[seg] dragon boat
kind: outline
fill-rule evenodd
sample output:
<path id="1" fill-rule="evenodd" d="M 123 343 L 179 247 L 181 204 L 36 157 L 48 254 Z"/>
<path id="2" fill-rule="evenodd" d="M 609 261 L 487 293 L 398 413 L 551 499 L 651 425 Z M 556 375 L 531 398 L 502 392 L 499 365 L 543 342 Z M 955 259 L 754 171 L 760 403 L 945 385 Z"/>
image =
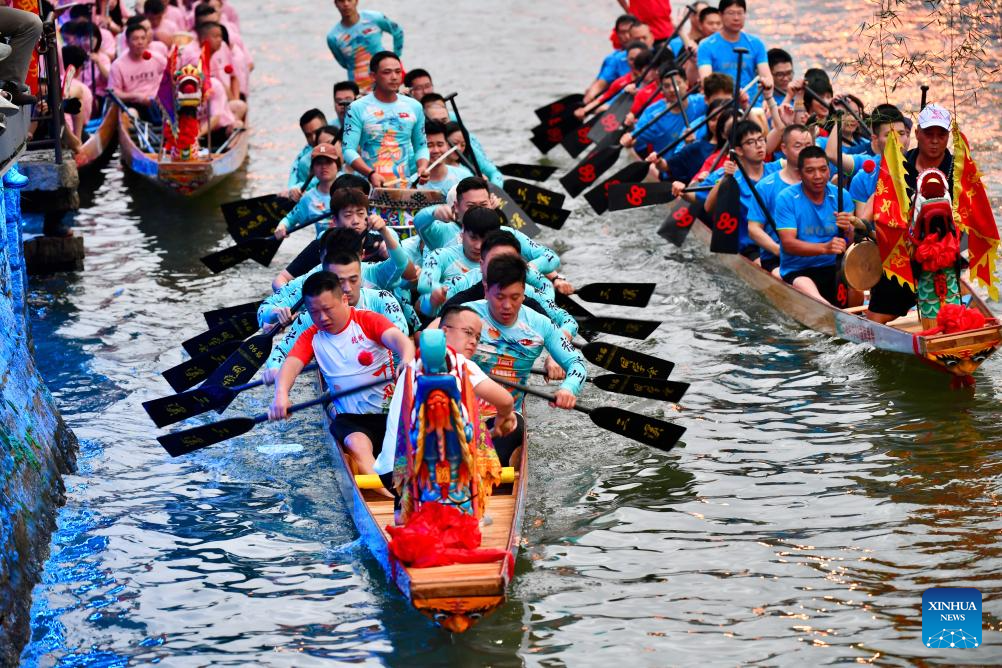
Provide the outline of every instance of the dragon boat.
<path id="1" fill-rule="evenodd" d="M 222 145 L 203 150 L 198 139 L 200 119 L 205 112 L 209 83 L 207 62 L 208 54 L 203 52 L 202 63 L 179 67 L 176 46 L 170 53 L 156 101 L 164 121 L 161 128 L 138 119 L 129 113 L 124 104 L 112 95 L 120 109 L 118 129 L 121 161 L 126 169 L 148 181 L 182 196 L 197 196 L 210 189 L 238 170 L 246 160 L 248 151 L 247 133 L 241 128 L 236 129 Z"/>
<path id="2" fill-rule="evenodd" d="M 960 269 L 959 234 L 954 222 L 953 207 L 946 189 L 946 177 L 935 169 L 919 175 L 919 192 L 913 203 L 910 224 L 889 230 L 877 231 L 895 240 L 891 247 L 907 255 L 893 266 L 907 268 L 907 277 L 917 287 L 918 305 L 906 315 L 882 324 L 866 318 L 867 305 L 840 308 L 807 295 L 740 254 L 713 254 L 716 259 L 766 298 L 773 306 L 811 329 L 852 342 L 869 344 L 878 349 L 913 356 L 953 376 L 955 385 L 972 385 L 974 371 L 1002 345 L 1002 327 L 983 300 L 974 290 Z M 874 242 L 864 242 L 872 245 L 875 255 L 868 285 L 856 286 L 862 289 L 874 286 L 886 262 L 882 263 Z M 690 222 L 693 234 L 709 247 L 712 238 L 710 225 Z M 944 315 L 951 315 L 955 322 L 944 327 Z M 864 301 L 870 296 L 864 290 Z"/>
<path id="3" fill-rule="evenodd" d="M 401 376 L 401 382 L 413 382 L 419 406 L 408 412 L 406 403 L 400 414 L 401 433 L 412 434 L 409 444 L 402 436 L 397 448 L 397 475 L 402 475 L 402 518 L 397 524 L 393 500 L 373 490 L 382 486 L 378 476 L 355 475 L 350 455 L 332 436 L 328 440 L 339 489 L 363 542 L 379 562 L 386 575 L 417 610 L 450 632 L 462 632 L 505 603 L 518 549 L 526 496 L 527 447 L 525 437 L 513 467 L 502 469 L 492 491 L 479 489 L 478 456 L 461 448 L 476 447 L 469 441 L 455 438 L 464 427 L 453 421 L 448 424 L 428 425 L 420 420 L 433 414 L 436 395 L 446 385 L 456 387 L 455 379 L 430 363 L 429 338 L 440 337 L 439 360 L 445 344 L 440 329 L 422 334 L 421 359 L 423 373 Z M 479 544 L 464 550 L 449 549 L 448 544 L 435 554 L 448 554 L 458 560 L 453 564 L 416 567 L 401 561 L 403 536 L 400 532 L 416 524 L 418 512 L 429 506 L 457 508 L 467 521 L 479 525 Z M 419 548 L 411 547 L 425 557 L 430 554 L 428 538 L 423 535 Z M 452 407 L 459 412 L 472 396 L 455 397 Z M 412 412 L 416 419 L 412 426 L 405 414 Z M 421 396 L 428 398 L 427 411 L 420 403 Z M 325 410 L 325 423 L 329 434 L 330 418 Z"/>
<path id="4" fill-rule="evenodd" d="M 95 119 L 87 124 L 88 137 L 74 156 L 78 171 L 83 174 L 96 169 L 107 163 L 118 144 L 119 108 L 113 104 L 107 104 L 103 114 L 100 119 Z"/>

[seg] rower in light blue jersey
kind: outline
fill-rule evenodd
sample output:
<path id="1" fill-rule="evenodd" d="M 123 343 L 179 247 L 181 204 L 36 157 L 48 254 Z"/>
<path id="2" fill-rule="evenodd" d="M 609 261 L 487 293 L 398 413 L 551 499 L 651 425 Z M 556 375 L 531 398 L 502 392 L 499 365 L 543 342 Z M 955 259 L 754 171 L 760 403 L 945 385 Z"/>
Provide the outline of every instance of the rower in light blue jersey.
<path id="1" fill-rule="evenodd" d="M 383 35 L 388 34 L 392 36 L 394 53 L 399 56 L 403 53 L 404 33 L 402 28 L 383 14 L 375 11 L 358 11 L 358 0 L 335 0 L 335 5 L 341 15 L 341 19 L 330 31 L 327 36 L 327 44 L 336 61 L 347 70 L 348 80 L 356 82 L 362 91 L 368 91 L 374 82 L 370 69 L 370 61 L 373 55 L 384 50 Z"/>

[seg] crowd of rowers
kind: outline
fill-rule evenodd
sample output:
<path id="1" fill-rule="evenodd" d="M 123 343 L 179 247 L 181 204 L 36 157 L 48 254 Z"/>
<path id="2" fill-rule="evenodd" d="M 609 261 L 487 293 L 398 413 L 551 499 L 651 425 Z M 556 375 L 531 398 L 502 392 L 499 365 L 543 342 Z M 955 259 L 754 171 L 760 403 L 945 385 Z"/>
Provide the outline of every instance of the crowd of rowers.
<path id="1" fill-rule="evenodd" d="M 952 192 L 952 157 L 949 150 L 951 114 L 938 104 L 929 104 L 918 115 L 914 136 L 917 147 L 911 148 L 913 123 L 897 106 L 883 103 L 868 111 L 856 96 L 846 93 L 836 96 L 827 72 L 813 67 L 797 77 L 792 56 L 782 48 L 767 48 L 761 39 L 743 30 L 748 16 L 746 0 L 721 0 L 717 8 L 696 2 L 690 22 L 661 50 L 647 26 L 628 13 L 617 18 L 611 35 L 614 49 L 603 61 L 598 75 L 586 90 L 578 118 L 606 107 L 622 95 L 634 95 L 621 144 L 650 165 L 650 178 L 673 182 L 673 195 L 695 202 L 702 199 L 706 212 L 713 212 L 723 177 L 730 174 L 740 187 L 739 251 L 805 293 L 843 307 L 863 304 L 863 293 L 838 294 L 836 270 L 837 258 L 860 230 L 872 229 L 873 207 L 881 156 L 889 135 L 894 132 L 905 151 L 909 195 L 919 172 L 936 167 L 949 177 Z M 884 324 L 905 314 L 916 305 L 913 291 L 883 276 L 870 292 L 866 316 Z M 842 111 L 843 183 L 835 184 L 838 155 L 834 109 Z M 743 88 L 737 105 L 732 104 L 738 65 L 737 46 L 749 50 L 741 62 L 740 82 Z M 684 192 L 691 186 L 713 186 L 708 190 Z M 764 211 L 752 193 L 753 183 L 765 207 Z M 738 165 L 725 152 L 734 151 Z M 868 139 L 861 122 L 868 124 Z"/>
<path id="2" fill-rule="evenodd" d="M 277 386 L 269 413 L 272 420 L 288 417 L 289 391 L 303 367 L 315 358 L 331 392 L 359 389 L 331 402 L 332 434 L 351 453 L 357 473 L 390 474 L 397 435 L 386 423 L 391 401 L 399 402 L 403 383 L 394 383 L 404 365 L 414 365 L 416 334 L 425 327 L 439 327 L 482 404 L 501 465 L 516 461 L 525 425 L 518 415 L 523 397 L 497 383 L 490 375 L 525 384 L 537 359 L 543 356 L 547 378 L 561 381 L 553 404 L 572 409 L 587 375 L 583 357 L 572 344 L 578 323 L 555 303 L 556 292 L 569 293 L 574 288 L 556 272 L 561 262 L 555 252 L 510 227 L 487 180 L 501 183 L 500 174 L 469 130 L 458 126 L 426 70 L 412 68 L 405 75 L 399 53 L 381 49 L 382 34 L 392 35 L 395 51 L 403 49 L 403 30 L 379 12 L 358 11 L 356 0 L 336 0 L 342 19 L 327 38 L 337 61 L 347 68 L 348 79 L 333 86 L 334 115 L 312 108 L 299 119 L 306 143 L 292 161 L 287 193 L 296 203 L 273 233 L 280 239 L 312 223 L 316 236 L 272 282 L 273 293 L 257 311 L 261 327 L 286 326 L 265 366 L 265 379 Z M 413 216 L 413 235 L 401 240 L 395 229 L 371 209 L 369 196 L 373 188 L 408 188 L 413 186 L 441 191 L 447 203 L 426 207 Z M 385 381 L 370 388 L 373 378 Z"/>
<path id="3" fill-rule="evenodd" d="M 87 139 L 87 124 L 105 113 L 112 93 L 155 132 L 160 132 L 162 121 L 156 98 L 171 49 L 177 47 L 176 68 L 199 64 L 204 45 L 208 45 L 210 86 L 200 129 L 200 139 L 212 146 L 221 146 L 228 136 L 243 125 L 247 110 L 246 99 L 253 62 L 241 36 L 238 13 L 227 0 L 143 0 L 130 10 L 121 0 L 99 0 L 83 3 L 60 1 L 56 8 L 62 40 L 61 59 L 64 70 L 73 67 L 73 80 L 64 84 L 65 142 L 74 151 Z"/>

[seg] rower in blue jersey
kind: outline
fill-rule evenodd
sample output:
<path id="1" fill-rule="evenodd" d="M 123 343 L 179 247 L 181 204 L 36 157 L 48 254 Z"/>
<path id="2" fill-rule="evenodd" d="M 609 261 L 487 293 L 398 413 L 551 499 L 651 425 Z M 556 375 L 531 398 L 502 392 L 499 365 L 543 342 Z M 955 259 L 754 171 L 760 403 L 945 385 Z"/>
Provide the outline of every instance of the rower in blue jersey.
<path id="1" fill-rule="evenodd" d="M 305 226 L 311 222 L 315 222 L 320 232 L 325 222 L 315 220 L 317 216 L 330 210 L 331 187 L 337 177 L 340 166 L 333 144 L 322 143 L 314 147 L 311 152 L 312 174 L 316 181 L 315 185 L 307 189 L 293 208 L 278 224 L 274 232 L 275 239 L 284 239 L 288 234 Z"/>
<path id="2" fill-rule="evenodd" d="M 299 121 L 299 125 L 306 141 L 305 145 L 300 150 L 293 161 L 290 169 L 286 195 L 294 201 L 298 201 L 303 192 L 303 187 L 310 175 L 312 159 L 311 153 L 317 142 L 317 134 L 321 128 L 327 125 L 327 119 L 321 110 L 314 108 L 303 113 Z"/>
<path id="3" fill-rule="evenodd" d="M 749 82 L 758 74 L 761 83 L 772 87 L 772 76 L 769 68 L 767 52 L 764 44 L 761 39 L 743 31 L 747 14 L 746 0 L 721 0 L 718 7 L 721 15 L 722 23 L 720 31 L 704 39 L 699 45 L 697 55 L 697 62 L 701 79 L 714 72 L 721 72 L 729 75 L 733 78 L 737 78 L 737 54 L 733 51 L 737 47 L 747 48 L 750 52 L 743 57 L 740 78 L 742 84 Z M 748 90 L 750 98 L 755 99 L 759 89 L 755 86 Z"/>
<path id="4" fill-rule="evenodd" d="M 373 187 L 407 187 L 415 174 L 422 185 L 427 182 L 428 151 L 424 130 L 425 118 L 420 104 L 409 97 L 397 93 L 402 83 L 402 68 L 399 58 L 391 52 L 381 52 L 372 57 L 370 63 L 375 79 L 374 91 L 352 103 L 345 117 L 345 125 L 342 139 L 344 159 L 355 171 L 368 179 Z"/>
<path id="5" fill-rule="evenodd" d="M 775 222 L 781 241 L 780 274 L 785 281 L 811 297 L 839 306 L 836 264 L 838 255 L 842 254 L 853 237 L 855 216 L 851 212 L 853 204 L 848 194 L 843 194 L 842 210 L 838 210 L 838 187 L 830 183 L 831 173 L 825 152 L 817 146 L 809 146 L 800 151 L 798 159 L 801 183 L 787 188 L 777 196 L 774 214 Z"/>
<path id="6" fill-rule="evenodd" d="M 754 198 L 748 183 L 736 164 L 728 158 L 723 165 L 707 177 L 701 184 L 714 186 L 712 190 L 685 195 L 693 202 L 697 198 L 703 200 L 706 211 L 714 211 L 719 185 L 726 174 L 732 176 L 740 188 L 739 237 L 739 249 L 742 254 L 753 259 L 757 257 L 759 250 L 748 234 L 748 213 Z M 760 126 L 755 121 L 740 121 L 732 130 L 730 143 L 746 175 L 756 184 L 765 176 L 782 168 L 781 161 L 765 163 L 766 151 L 766 139 Z"/>
<path id="7" fill-rule="evenodd" d="M 446 126 L 447 140 L 451 145 L 457 145 L 461 148 L 454 155 L 455 161 L 463 163 L 465 167 L 472 169 L 472 165 L 467 165 L 463 162 L 465 154 L 465 141 L 461 131 L 454 135 L 450 128 L 457 125 L 454 118 L 450 112 L 443 97 L 437 93 L 432 92 L 426 94 L 422 99 L 422 106 L 427 119 L 438 121 Z M 499 187 L 504 186 L 504 177 L 493 161 L 488 158 L 475 134 L 467 128 L 474 157 L 478 167 L 485 178 Z"/>
<path id="8" fill-rule="evenodd" d="M 640 21 L 635 17 L 629 14 L 624 14 L 617 17 L 614 28 L 614 37 L 613 41 L 616 48 L 604 58 L 599 71 L 595 79 L 585 92 L 583 102 L 588 103 L 599 96 L 611 83 L 621 76 L 629 72 L 629 66 L 626 59 L 626 53 L 623 48 L 630 40 L 630 30 Z"/>
<path id="9" fill-rule="evenodd" d="M 483 328 L 474 361 L 487 373 L 522 384 L 527 384 L 535 360 L 546 350 L 567 375 L 555 395 L 555 406 L 567 409 L 573 408 L 587 375 L 583 358 L 570 341 L 546 316 L 522 307 L 525 296 L 526 263 L 522 258 L 514 255 L 502 255 L 491 260 L 485 271 L 485 299 L 466 304 L 483 318 Z M 516 404 L 516 410 L 520 410 L 524 393 L 512 391 Z"/>
<path id="10" fill-rule="evenodd" d="M 445 195 L 463 179 L 474 175 L 467 168 L 457 165 L 451 165 L 444 161 L 429 170 L 429 179 L 424 188 L 438 191 Z M 447 140 L 446 127 L 443 123 L 429 119 L 425 123 L 425 131 L 429 152 L 429 160 L 433 164 L 449 152 L 451 148 Z"/>
<path id="11" fill-rule="evenodd" d="M 362 91 L 367 91 L 373 84 L 372 74 L 375 70 L 370 69 L 370 61 L 375 54 L 385 50 L 383 43 L 383 34 L 391 35 L 393 42 L 393 51 L 397 56 L 401 56 L 404 42 L 404 31 L 400 26 L 378 11 L 358 11 L 358 0 L 335 0 L 334 4 L 341 16 L 341 20 L 331 29 L 327 36 L 327 44 L 336 61 L 347 70 L 348 80 L 356 82 Z"/>
<path id="12" fill-rule="evenodd" d="M 775 205 L 778 195 L 788 188 L 802 183 L 797 162 L 802 150 L 812 145 L 812 135 L 805 125 L 791 124 L 784 129 L 780 146 L 785 159 L 783 168 L 765 176 L 756 184 L 756 189 L 765 208 L 759 205 L 758 199 L 753 198 L 748 210 L 748 232 L 751 239 L 760 249 L 759 264 L 768 271 L 776 270 L 780 263 L 779 235 L 774 225 L 764 213 L 775 211 Z"/>
<path id="13" fill-rule="evenodd" d="M 498 208 L 498 199 L 490 194 L 485 181 L 478 177 L 469 177 L 460 181 L 455 190 L 455 201 L 450 205 L 431 206 L 421 210 L 414 216 L 414 226 L 424 243 L 426 252 L 460 243 L 460 227 L 455 221 L 462 220 L 468 210 L 474 207 Z M 530 239 L 524 234 L 507 226 L 501 228 L 513 233 L 521 244 L 522 256 L 541 273 L 548 275 L 559 268 L 560 260 L 554 251 Z"/>
<path id="14" fill-rule="evenodd" d="M 671 63 L 661 73 L 661 99 L 648 106 L 635 123 L 636 133 L 625 133 L 619 142 L 625 147 L 632 147 L 640 155 L 646 156 L 649 152 L 663 149 L 680 137 L 687 127 L 699 124 L 708 109 L 703 95 L 694 93 L 682 99 L 680 107 L 667 113 L 663 112 L 677 103 L 676 88 L 684 95 L 685 80 Z"/>

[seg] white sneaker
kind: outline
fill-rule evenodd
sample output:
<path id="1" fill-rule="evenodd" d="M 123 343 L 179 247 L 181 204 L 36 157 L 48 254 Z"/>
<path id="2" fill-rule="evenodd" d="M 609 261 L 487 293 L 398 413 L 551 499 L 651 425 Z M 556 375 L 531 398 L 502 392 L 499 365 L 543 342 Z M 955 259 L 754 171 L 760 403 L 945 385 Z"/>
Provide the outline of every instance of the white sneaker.
<path id="1" fill-rule="evenodd" d="M 12 52 L 12 48 L 8 44 L 0 42 L 0 62 L 10 56 Z"/>
<path id="2" fill-rule="evenodd" d="M 10 112 L 19 111 L 21 108 L 11 102 L 9 93 L 5 91 L 0 91 L 0 112 Z"/>

